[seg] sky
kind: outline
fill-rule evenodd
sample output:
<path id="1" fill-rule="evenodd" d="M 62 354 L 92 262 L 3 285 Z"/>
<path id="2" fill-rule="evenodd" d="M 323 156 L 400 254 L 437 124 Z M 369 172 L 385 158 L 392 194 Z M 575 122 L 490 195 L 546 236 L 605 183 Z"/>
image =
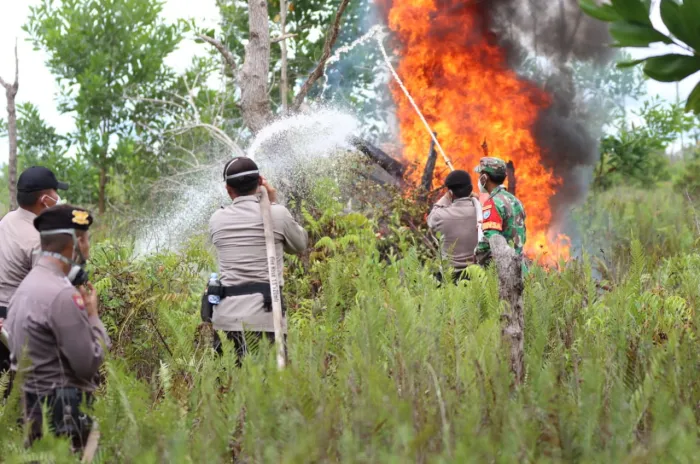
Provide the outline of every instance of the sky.
<path id="1" fill-rule="evenodd" d="M 60 133 L 68 133 L 74 129 L 72 116 L 57 112 L 55 98 L 59 90 L 55 79 L 45 65 L 47 57 L 44 52 L 34 50 L 31 44 L 26 41 L 27 34 L 21 29 L 29 14 L 29 7 L 38 5 L 42 0 L 0 0 L 4 5 L 0 7 L 0 75 L 7 81 L 14 80 L 14 44 L 17 39 L 20 71 L 20 85 L 16 103 L 31 102 L 38 107 L 43 118 Z M 163 14 L 167 22 L 174 22 L 179 18 L 196 20 L 200 26 L 215 28 L 219 19 L 215 0 L 166 0 Z M 183 41 L 178 50 L 168 57 L 167 64 L 179 71 L 183 71 L 195 55 L 203 55 L 206 51 L 205 46 L 190 39 Z M 647 84 L 649 95 L 658 95 L 666 100 L 675 102 L 677 97 L 675 84 L 664 84 L 651 81 Z M 680 100 L 684 100 L 700 78 L 697 74 L 682 82 L 678 88 Z M 666 46 L 647 50 L 631 49 L 631 53 L 636 57 L 642 57 L 658 53 Z M 0 139 L 0 164 L 5 163 L 8 157 L 8 139 Z M 3 112 L 2 117 L 6 120 L 4 94 L 4 89 L 0 89 L 0 108 Z M 656 11 L 653 18 L 655 24 L 661 29 L 664 28 Z"/>
<path id="2" fill-rule="evenodd" d="M 30 43 L 26 41 L 28 36 L 22 29 L 29 15 L 29 8 L 40 4 L 42 0 L 0 0 L 0 74 L 6 82 L 14 81 L 14 46 L 17 39 L 20 74 L 17 103 L 31 102 L 39 108 L 41 116 L 60 133 L 68 133 L 75 128 L 71 115 L 60 114 L 56 107 L 55 97 L 59 92 L 59 88 L 54 77 L 46 66 L 47 55 L 42 51 L 36 51 Z M 215 0 L 165 0 L 163 16 L 167 22 L 174 22 L 181 18 L 186 19 L 194 18 L 201 27 L 216 27 L 219 18 Z M 206 53 L 205 45 L 196 43 L 192 40 L 183 40 L 178 49 L 167 58 L 166 63 L 178 71 L 184 71 L 195 55 L 202 55 Z M 0 138 L 0 164 L 8 162 L 8 138 Z M 4 88 L 0 88 L 0 109 L 3 119 L 7 120 Z"/>

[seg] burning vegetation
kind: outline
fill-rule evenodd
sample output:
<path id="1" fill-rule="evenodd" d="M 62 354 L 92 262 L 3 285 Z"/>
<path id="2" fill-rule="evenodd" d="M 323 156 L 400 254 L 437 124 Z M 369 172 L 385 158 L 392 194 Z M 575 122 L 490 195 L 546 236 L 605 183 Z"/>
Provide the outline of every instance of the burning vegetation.
<path id="1" fill-rule="evenodd" d="M 553 98 L 539 86 L 520 77 L 509 67 L 506 50 L 499 45 L 497 38 L 488 28 L 484 2 L 466 2 L 462 0 L 406 0 L 398 1 L 384 0 L 383 5 L 388 27 L 393 31 L 398 45 L 395 52 L 400 58 L 398 72 L 412 96 L 437 134 L 441 144 L 456 168 L 471 171 L 483 154 L 482 144 L 487 141 L 489 154 L 513 163 L 517 172 L 517 194 L 526 208 L 528 237 L 526 251 L 529 256 L 545 264 L 569 258 L 569 240 L 554 226 L 552 200 L 562 182 L 555 172 L 536 136 L 537 119 L 552 105 Z M 410 180 L 419 183 L 431 138 L 398 85 L 392 89 L 400 125 L 404 161 L 416 168 L 406 174 Z M 444 161 L 438 156 L 435 175 L 438 180 L 448 174 Z"/>

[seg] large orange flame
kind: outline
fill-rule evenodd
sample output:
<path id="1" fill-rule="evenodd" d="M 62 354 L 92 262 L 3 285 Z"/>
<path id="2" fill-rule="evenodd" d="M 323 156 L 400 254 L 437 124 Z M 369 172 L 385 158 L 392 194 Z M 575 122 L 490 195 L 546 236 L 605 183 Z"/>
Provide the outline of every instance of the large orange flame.
<path id="1" fill-rule="evenodd" d="M 540 112 L 548 107 L 551 100 L 548 94 L 533 84 L 521 79 L 507 66 L 505 54 L 490 34 L 483 31 L 479 2 L 460 0 L 383 0 L 388 16 L 388 24 L 401 44 L 400 61 L 397 71 L 410 93 L 438 136 L 439 141 L 456 169 L 473 171 L 483 153 L 480 145 L 487 140 L 490 155 L 514 162 L 517 179 L 517 193 L 525 208 L 527 232 L 526 254 L 546 264 L 552 264 L 561 258 L 569 259 L 569 239 L 551 230 L 552 218 L 550 201 L 560 181 L 542 163 L 542 152 L 533 135 L 534 125 Z M 427 131 L 398 85 L 393 85 L 392 91 L 397 107 L 405 159 L 417 166 L 424 166 L 430 141 Z M 446 166 L 439 156 L 437 169 L 438 177 L 446 176 Z M 417 168 L 410 176 L 417 181 L 422 172 Z"/>

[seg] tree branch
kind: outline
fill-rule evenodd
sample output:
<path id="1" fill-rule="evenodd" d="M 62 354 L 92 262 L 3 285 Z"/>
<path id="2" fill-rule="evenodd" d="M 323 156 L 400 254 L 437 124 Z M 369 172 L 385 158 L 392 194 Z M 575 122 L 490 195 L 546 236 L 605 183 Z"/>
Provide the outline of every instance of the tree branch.
<path id="1" fill-rule="evenodd" d="M 330 58 L 332 49 L 338 37 L 340 28 L 340 21 L 348 5 L 350 0 L 341 0 L 340 4 L 333 23 L 326 37 L 324 48 L 321 58 L 318 64 L 302 87 L 299 93 L 296 97 L 292 108 L 294 112 L 298 111 L 306 96 L 313 85 L 323 74 L 326 61 Z"/>
<path id="2" fill-rule="evenodd" d="M 221 54 L 224 60 L 231 70 L 234 75 L 235 75 L 237 71 L 237 67 L 234 56 L 232 53 L 223 43 L 216 39 L 209 36 L 203 34 L 199 34 L 198 37 L 211 45 Z"/>
<path id="3" fill-rule="evenodd" d="M 288 39 L 293 38 L 297 36 L 297 34 L 291 33 L 287 34 L 284 34 L 270 39 L 270 43 L 273 44 L 281 42 Z"/>

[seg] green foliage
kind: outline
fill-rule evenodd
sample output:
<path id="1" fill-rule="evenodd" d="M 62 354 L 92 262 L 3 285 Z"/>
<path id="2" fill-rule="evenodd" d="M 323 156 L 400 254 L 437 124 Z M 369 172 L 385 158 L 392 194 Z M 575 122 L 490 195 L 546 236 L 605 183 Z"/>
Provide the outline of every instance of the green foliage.
<path id="1" fill-rule="evenodd" d="M 662 21 L 669 31 L 670 35 L 658 31 L 653 25 L 650 19 L 651 0 L 612 0 L 611 4 L 600 4 L 593 0 L 579 0 L 581 8 L 586 14 L 605 22 L 611 22 L 610 32 L 616 42 L 613 46 L 624 47 L 646 47 L 658 42 L 677 45 L 684 49 L 688 54 L 671 53 L 628 62 L 622 62 L 620 66 L 634 66 L 645 62 L 644 71 L 652 79 L 663 82 L 677 82 L 700 71 L 700 0 L 661 0 L 660 7 Z M 689 95 L 685 110 L 700 113 L 700 82 Z"/>
<path id="2" fill-rule="evenodd" d="M 594 187 L 603 190 L 620 183 L 648 188 L 661 181 L 670 179 L 668 159 L 665 154 L 666 147 L 682 133 L 688 131 L 693 125 L 693 118 L 683 113 L 680 108 L 674 105 L 668 106 L 662 104 L 657 100 L 644 102 L 641 109 L 634 113 L 637 118 L 641 120 L 641 124 L 629 124 L 624 114 L 618 122 L 617 134 L 604 137 L 601 141 L 600 148 L 601 157 L 595 170 Z"/>
<path id="3" fill-rule="evenodd" d="M 287 34 L 297 35 L 287 40 L 288 59 L 289 101 L 291 100 L 317 64 L 323 52 L 326 34 L 335 17 L 340 0 L 301 0 L 286 2 L 289 8 L 285 30 Z M 376 97 L 373 91 L 381 57 L 375 47 L 367 47 L 361 57 L 362 63 L 358 66 L 356 55 L 344 62 L 336 64 L 329 69 L 329 90 L 325 98 L 336 97 L 359 112 L 368 114 L 368 131 L 377 134 L 381 128 L 377 118 L 382 109 L 382 99 L 391 97 L 385 92 Z M 243 64 L 245 39 L 248 34 L 247 2 L 232 0 L 219 0 L 218 4 L 221 15 L 222 42 L 231 50 L 238 65 Z M 354 0 L 349 4 L 340 24 L 340 32 L 335 48 L 339 48 L 350 43 L 368 30 L 368 25 L 364 19 L 370 15 L 374 6 L 370 0 Z M 270 98 L 274 110 L 280 107 L 279 75 L 281 70 L 281 49 L 279 44 L 272 44 L 269 76 Z M 279 0 L 271 0 L 268 4 L 270 20 L 270 33 L 272 37 L 281 35 Z M 318 97 L 322 88 L 321 81 L 308 93 L 310 98 Z"/>
<path id="4" fill-rule="evenodd" d="M 60 134 L 42 118 L 37 107 L 30 103 L 24 103 L 17 106 L 18 119 L 17 117 L 18 173 L 33 165 L 40 165 L 50 167 L 59 179 L 70 182 L 70 191 L 64 195 L 69 201 L 78 204 L 88 205 L 95 204 L 97 200 L 96 192 L 94 188 L 98 178 L 98 173 L 90 165 L 83 155 L 79 152 L 72 156 L 68 153 L 72 143 L 69 137 Z M 0 137 L 4 135 L 0 126 Z"/>
<path id="5" fill-rule="evenodd" d="M 674 181 L 674 189 L 681 194 L 694 200 L 700 200 L 700 149 L 699 149 L 694 159 L 690 160 L 684 163 L 683 162 L 682 171 Z"/>
<path id="6" fill-rule="evenodd" d="M 694 251 L 694 234 L 684 229 L 687 219 L 668 192 L 612 191 L 598 197 L 601 209 L 615 215 L 606 220 L 642 233 L 632 240 L 629 234 L 606 238 L 622 246 L 618 256 L 628 258 L 617 274 L 600 282 L 588 257 L 568 263 L 559 273 L 533 267 L 524 285 L 526 384 L 513 391 L 501 334 L 498 283 L 493 269 L 471 275 L 473 280 L 438 288 L 432 274 L 438 263 L 419 250 L 420 236 L 402 224 L 415 213 L 400 210 L 390 219 L 379 210 L 373 217 L 344 212 L 336 190 L 327 185 L 302 209 L 313 238 L 310 254 L 289 261 L 284 292 L 289 301 L 289 367 L 278 372 L 272 347 L 250 357 L 237 369 L 231 344 L 224 340 L 222 357 L 195 347 L 192 338 L 198 319 L 198 297 L 213 259 L 201 242 L 195 240 L 180 254 L 169 253 L 132 259 L 130 247 L 104 241 L 94 250 L 92 259 L 106 323 L 115 346 L 103 370 L 104 380 L 93 412 L 101 427 L 99 462 L 504 462 L 519 460 L 551 462 L 690 462 L 700 451 L 698 438 L 700 387 L 698 339 L 700 292 L 700 256 Z M 15 422 L 20 409 L 17 389 L 0 409 L 0 450 L 4 462 L 69 462 L 66 441 L 47 437 L 28 450 L 22 448 L 22 433 Z M 388 250 L 383 238 L 392 235 Z M 597 225 L 598 216 L 585 224 Z"/>
<path id="7" fill-rule="evenodd" d="M 637 189 L 626 187 L 618 187 L 605 192 L 591 195 L 586 203 L 575 209 L 573 215 L 574 222 L 585 233 L 574 241 L 580 243 L 580 248 L 597 255 L 599 270 L 606 279 L 616 281 L 624 277 L 631 266 L 632 239 L 635 238 L 642 246 L 647 257 L 654 263 L 693 249 L 700 231 L 698 224 L 699 218 L 695 203 L 689 202 L 685 191 L 669 188 L 649 188 Z"/>
<path id="8" fill-rule="evenodd" d="M 24 27 L 35 47 L 45 50 L 49 57 L 47 64 L 62 85 L 61 112 L 76 114 L 77 138 L 81 153 L 100 173 L 98 186 L 100 211 L 104 212 L 106 187 L 111 170 L 119 167 L 119 161 L 136 153 L 128 148 L 128 137 L 132 136 L 136 115 L 146 110 L 147 106 L 132 101 L 128 97 L 144 97 L 153 94 L 153 89 L 170 77 L 163 64 L 164 58 L 174 50 L 180 39 L 178 27 L 163 24 L 159 17 L 163 3 L 157 0 L 64 0 L 56 7 L 51 0 L 44 0 L 38 7 L 31 7 L 28 24 Z M 114 136 L 120 137 L 120 142 L 115 144 Z"/>

